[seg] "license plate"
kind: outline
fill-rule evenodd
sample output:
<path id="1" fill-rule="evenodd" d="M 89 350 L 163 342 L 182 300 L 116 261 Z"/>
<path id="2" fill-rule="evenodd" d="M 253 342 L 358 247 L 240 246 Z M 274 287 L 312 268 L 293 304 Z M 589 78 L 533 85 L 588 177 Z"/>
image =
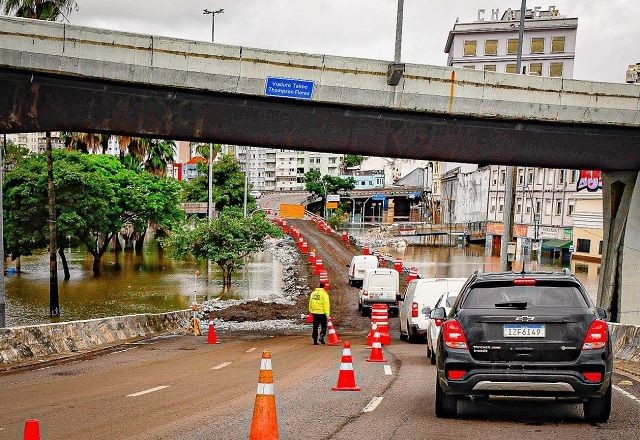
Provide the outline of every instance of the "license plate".
<path id="1" fill-rule="evenodd" d="M 545 338 L 545 324 L 505 324 L 503 328 L 503 336 L 506 337 Z"/>
<path id="2" fill-rule="evenodd" d="M 375 299 L 381 298 L 384 295 L 381 293 L 371 293 L 369 294 L 370 298 Z"/>

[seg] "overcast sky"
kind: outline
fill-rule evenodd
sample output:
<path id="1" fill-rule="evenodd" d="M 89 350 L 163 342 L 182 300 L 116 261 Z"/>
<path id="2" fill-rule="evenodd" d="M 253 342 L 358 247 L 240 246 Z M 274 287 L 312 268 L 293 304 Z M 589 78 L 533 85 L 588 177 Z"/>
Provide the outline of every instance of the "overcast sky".
<path id="1" fill-rule="evenodd" d="M 224 13 L 216 16 L 216 42 L 252 47 L 389 60 L 393 58 L 397 0 L 101 0 L 77 0 L 80 9 L 69 16 L 71 23 L 134 32 L 208 41 L 211 35 L 211 16 L 202 15 L 203 8 L 215 9 L 224 8 Z M 546 10 L 550 4 L 556 6 L 563 15 L 579 18 L 574 78 L 613 82 L 624 82 L 627 65 L 640 62 L 640 8 L 637 0 L 555 0 L 548 3 L 528 0 L 528 7 L 540 6 Z M 405 0 L 404 17 L 403 62 L 446 65 L 444 49 L 447 35 L 458 16 L 463 23 L 475 20 L 479 9 L 499 8 L 501 13 L 508 8 L 519 9 L 519 0 Z"/>

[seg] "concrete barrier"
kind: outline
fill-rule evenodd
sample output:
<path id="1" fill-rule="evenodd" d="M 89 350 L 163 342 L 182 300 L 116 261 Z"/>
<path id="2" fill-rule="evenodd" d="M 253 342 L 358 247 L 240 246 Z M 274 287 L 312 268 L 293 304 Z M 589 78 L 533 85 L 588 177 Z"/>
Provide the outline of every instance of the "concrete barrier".
<path id="1" fill-rule="evenodd" d="M 177 311 L 157 314 L 145 314 L 131 315 L 58 323 L 6 328 L 0 329 L 0 365 L 14 364 L 54 355 L 63 355 L 72 353 L 97 349 L 128 340 L 175 331 L 183 327 L 192 313 L 188 310 Z"/>
<path id="2" fill-rule="evenodd" d="M 614 358 L 628 362 L 636 362 L 640 364 L 640 326 L 634 325 L 629 325 L 613 323 L 609 323 L 610 332 L 613 345 Z"/>

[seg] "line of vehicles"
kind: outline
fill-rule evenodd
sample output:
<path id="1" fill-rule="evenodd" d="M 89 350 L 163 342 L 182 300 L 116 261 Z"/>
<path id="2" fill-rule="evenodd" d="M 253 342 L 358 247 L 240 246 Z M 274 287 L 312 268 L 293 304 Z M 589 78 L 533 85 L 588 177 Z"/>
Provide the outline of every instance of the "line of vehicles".
<path id="1" fill-rule="evenodd" d="M 391 316 L 399 317 L 401 339 L 411 342 L 426 342 L 426 357 L 437 369 L 435 412 L 437 417 L 453 417 L 457 415 L 457 402 L 462 399 L 484 399 L 494 396 L 550 397 L 560 400 L 582 403 L 585 419 L 590 423 L 604 423 L 609 419 L 611 411 L 613 357 L 605 310 L 595 307 L 581 282 L 569 273 L 522 272 L 488 273 L 476 272 L 468 278 L 445 278 L 419 279 L 411 281 L 404 292 L 400 294 L 398 273 L 393 269 L 379 268 L 376 256 L 354 256 L 349 267 L 349 285 L 359 286 L 359 312 L 366 317 L 374 303 L 388 303 Z"/>

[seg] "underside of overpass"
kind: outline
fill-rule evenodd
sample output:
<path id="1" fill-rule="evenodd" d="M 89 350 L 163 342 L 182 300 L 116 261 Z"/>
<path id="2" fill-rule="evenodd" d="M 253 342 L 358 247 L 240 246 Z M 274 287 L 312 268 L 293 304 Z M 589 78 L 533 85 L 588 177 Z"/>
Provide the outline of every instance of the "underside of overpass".
<path id="1" fill-rule="evenodd" d="M 0 132 L 82 131 L 151 136 L 160 138 L 328 152 L 487 164 L 506 164 L 557 168 L 623 170 L 640 170 L 640 129 L 628 127 L 481 118 L 360 107 L 164 87 L 157 87 L 0 68 Z"/>

